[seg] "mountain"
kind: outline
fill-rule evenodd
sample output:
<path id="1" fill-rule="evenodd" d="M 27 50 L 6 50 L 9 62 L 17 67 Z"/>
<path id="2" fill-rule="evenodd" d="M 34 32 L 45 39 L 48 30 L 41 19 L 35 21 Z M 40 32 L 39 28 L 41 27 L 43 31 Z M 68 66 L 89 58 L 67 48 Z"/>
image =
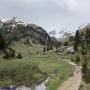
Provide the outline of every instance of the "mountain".
<path id="1" fill-rule="evenodd" d="M 1 19 L 0 22 L 0 33 L 4 35 L 6 38 L 7 39 L 11 41 L 22 41 L 22 42 L 26 40 L 27 39 L 31 40 L 33 43 L 47 44 L 51 42 L 53 42 L 52 39 L 46 31 L 41 27 L 34 24 L 27 24 L 19 18 L 15 17 L 8 19 Z"/>
<path id="2" fill-rule="evenodd" d="M 83 25 L 79 27 L 80 32 L 84 32 L 88 29 L 90 29 L 90 23 Z"/>
<path id="3" fill-rule="evenodd" d="M 90 41 L 89 42 L 90 36 L 90 23 L 86 24 L 88 25 L 83 25 L 85 26 L 79 29 L 80 33 L 80 36 L 83 41 L 87 41 L 87 39 L 89 43 Z"/>

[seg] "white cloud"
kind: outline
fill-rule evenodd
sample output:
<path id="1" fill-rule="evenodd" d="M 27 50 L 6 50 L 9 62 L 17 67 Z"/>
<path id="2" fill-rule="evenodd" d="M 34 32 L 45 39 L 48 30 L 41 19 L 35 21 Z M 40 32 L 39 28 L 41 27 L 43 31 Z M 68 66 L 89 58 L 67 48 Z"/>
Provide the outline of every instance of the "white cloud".
<path id="1" fill-rule="evenodd" d="M 77 29 L 79 25 L 86 23 L 90 21 L 90 7 L 89 3 L 90 5 L 90 0 L 0 0 L 0 17 L 6 17 L 17 16 L 22 18 L 26 21 L 32 23 L 30 22 L 35 23 L 41 26 L 42 26 L 49 31 L 55 29 L 59 31 L 60 30 L 63 28 L 67 28 L 69 30 L 76 30 L 76 27 Z"/>

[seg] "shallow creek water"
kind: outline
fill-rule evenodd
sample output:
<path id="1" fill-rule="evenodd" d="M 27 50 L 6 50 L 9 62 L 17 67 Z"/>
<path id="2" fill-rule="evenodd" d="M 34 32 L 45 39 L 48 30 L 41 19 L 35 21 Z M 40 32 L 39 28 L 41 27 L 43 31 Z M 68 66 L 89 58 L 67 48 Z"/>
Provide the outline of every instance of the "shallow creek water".
<path id="1" fill-rule="evenodd" d="M 44 82 L 38 85 L 31 87 L 21 86 L 16 88 L 16 90 L 47 90 L 47 85 L 46 85 L 50 79 L 49 76 Z"/>
<path id="2" fill-rule="evenodd" d="M 47 90 L 47 84 L 50 79 L 49 76 L 44 82 L 38 85 L 36 85 L 32 87 L 26 87 L 25 85 L 17 87 L 12 86 L 8 87 L 4 87 L 0 89 L 1 90 Z"/>

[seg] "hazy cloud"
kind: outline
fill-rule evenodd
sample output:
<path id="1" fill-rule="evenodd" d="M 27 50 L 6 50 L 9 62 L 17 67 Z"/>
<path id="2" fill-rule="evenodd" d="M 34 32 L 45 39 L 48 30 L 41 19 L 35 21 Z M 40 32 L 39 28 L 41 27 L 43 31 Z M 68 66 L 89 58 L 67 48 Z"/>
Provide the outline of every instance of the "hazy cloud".
<path id="1" fill-rule="evenodd" d="M 78 27 L 79 26 L 86 23 L 90 22 L 90 7 L 89 3 L 90 5 L 90 0 L 0 0 L 0 18 L 4 18 L 16 16 L 21 18 L 25 20 L 26 22 L 30 23 L 34 23 L 43 27 L 48 31 L 55 29 L 58 31 L 62 30 L 62 28 L 67 28 L 67 30 L 76 30 Z"/>

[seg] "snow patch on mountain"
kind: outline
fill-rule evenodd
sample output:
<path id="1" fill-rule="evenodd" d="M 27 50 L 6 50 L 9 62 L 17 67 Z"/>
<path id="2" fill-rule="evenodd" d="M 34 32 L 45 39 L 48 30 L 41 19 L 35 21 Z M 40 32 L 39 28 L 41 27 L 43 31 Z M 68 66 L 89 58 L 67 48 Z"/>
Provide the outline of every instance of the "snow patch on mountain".
<path id="1" fill-rule="evenodd" d="M 17 17 L 12 17 L 14 18 L 3 18 L 0 20 L 4 23 L 10 23 L 11 22 L 13 24 L 21 24 L 26 26 L 28 24 L 23 21 L 25 20 L 21 20 L 21 19 Z"/>

